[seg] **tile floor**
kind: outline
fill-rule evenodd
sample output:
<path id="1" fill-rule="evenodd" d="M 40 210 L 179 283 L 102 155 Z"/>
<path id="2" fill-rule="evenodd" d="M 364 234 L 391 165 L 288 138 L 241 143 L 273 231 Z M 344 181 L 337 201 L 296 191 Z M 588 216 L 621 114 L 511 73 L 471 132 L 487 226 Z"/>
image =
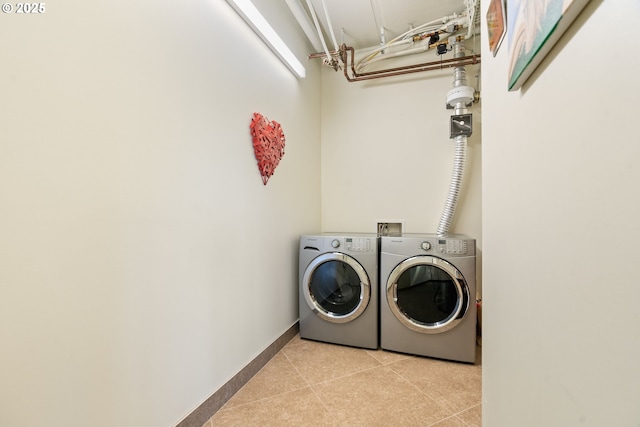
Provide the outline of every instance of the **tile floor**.
<path id="1" fill-rule="evenodd" d="M 478 346 L 478 358 L 475 365 L 445 361 L 378 350 L 367 350 L 304 340 L 297 335 L 215 414 L 203 427 L 250 426 L 340 427 L 409 426 L 458 427 L 481 426 L 481 354 Z"/>

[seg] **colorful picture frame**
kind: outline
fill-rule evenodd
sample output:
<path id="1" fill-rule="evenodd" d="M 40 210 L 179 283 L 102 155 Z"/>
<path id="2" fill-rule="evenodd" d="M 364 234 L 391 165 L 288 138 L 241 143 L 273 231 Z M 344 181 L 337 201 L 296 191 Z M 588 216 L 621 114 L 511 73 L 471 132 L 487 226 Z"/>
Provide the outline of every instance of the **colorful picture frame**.
<path id="1" fill-rule="evenodd" d="M 488 9 L 486 17 L 489 46 L 490 50 L 494 57 L 496 56 L 497 52 L 501 45 L 506 33 L 506 11 L 505 0 L 491 0 Z"/>
<path id="2" fill-rule="evenodd" d="M 520 89 L 525 82 L 586 5 L 589 0 L 507 0 L 506 7 L 508 11 L 507 22 L 510 56 L 508 78 L 508 88 L 510 92 Z"/>

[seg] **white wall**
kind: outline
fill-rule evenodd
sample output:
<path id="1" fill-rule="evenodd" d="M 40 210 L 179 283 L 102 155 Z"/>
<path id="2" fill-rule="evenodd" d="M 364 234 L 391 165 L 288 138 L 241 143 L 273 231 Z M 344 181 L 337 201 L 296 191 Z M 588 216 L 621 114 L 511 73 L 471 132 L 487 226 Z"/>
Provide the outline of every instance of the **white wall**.
<path id="1" fill-rule="evenodd" d="M 639 314 L 640 288 L 636 281 L 640 209 L 638 195 L 640 147 L 635 129 L 640 62 L 633 47 L 640 36 L 640 5 L 632 0 L 610 1 L 592 0 L 521 91 L 512 93 L 507 92 L 507 42 L 493 59 L 483 36 L 483 228 L 484 250 L 483 421 L 485 427 L 515 426 L 640 426 L 640 369 L 640 327 Z M 481 16 L 486 17 L 487 2 Z"/>
<path id="2" fill-rule="evenodd" d="M 278 28 L 307 67 L 307 79 L 297 80 L 274 56 L 224 1 L 62 1 L 48 2 L 43 15 L 4 14 L 0 18 L 0 310 L 0 426 L 172 426 L 214 392 L 297 320 L 297 236 L 320 228 L 319 70 L 316 63 L 304 60 L 308 48 L 284 2 L 261 2 L 265 15 L 277 16 Z M 281 122 L 287 139 L 286 154 L 267 186 L 263 186 L 256 164 L 248 127 L 254 111 Z"/>
<path id="3" fill-rule="evenodd" d="M 322 74 L 322 231 L 376 232 L 377 220 L 403 220 L 406 233 L 435 233 L 444 207 L 453 170 L 455 143 L 449 136 L 449 123 L 453 110 L 445 109 L 447 93 L 453 86 L 453 69 L 411 74 L 404 76 L 349 83 L 341 73 L 325 67 Z M 469 139 L 464 177 L 456 212 L 450 231 L 454 233 L 465 233 L 477 239 L 478 253 L 478 289 L 481 285 L 482 232 L 481 227 L 481 137 L 482 119 L 480 103 L 468 109 L 473 114 L 474 132 Z M 467 68 L 468 84 L 475 87 L 478 83 L 477 66 Z M 427 57 L 414 56 L 413 63 L 434 60 Z"/>

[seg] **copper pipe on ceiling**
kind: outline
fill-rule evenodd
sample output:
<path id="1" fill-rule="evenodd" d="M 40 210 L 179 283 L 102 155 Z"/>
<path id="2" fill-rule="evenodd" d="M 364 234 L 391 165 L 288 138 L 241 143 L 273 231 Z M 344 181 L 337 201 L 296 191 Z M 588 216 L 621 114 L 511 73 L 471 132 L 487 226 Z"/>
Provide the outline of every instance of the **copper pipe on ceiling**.
<path id="1" fill-rule="evenodd" d="M 307 58 L 310 59 L 315 59 L 322 58 L 326 57 L 326 53 L 322 52 L 316 52 L 318 53 L 313 53 L 308 55 Z M 335 50 L 330 50 L 328 53 L 333 56 L 337 55 L 340 52 Z"/>
<path id="2" fill-rule="evenodd" d="M 439 70 L 461 66 L 480 64 L 480 55 L 475 54 L 451 59 L 445 59 L 407 66 L 386 69 L 382 70 L 360 73 L 356 72 L 354 63 L 355 49 L 342 44 L 340 48 L 339 52 L 331 52 L 332 55 L 338 53 L 344 65 L 344 74 L 346 79 L 351 82 L 401 75 L 419 72 Z M 317 54 L 311 54 L 309 58 L 315 58 Z M 348 61 L 348 52 L 350 52 L 350 65 Z M 349 67 L 351 71 L 351 77 L 348 73 Z"/>

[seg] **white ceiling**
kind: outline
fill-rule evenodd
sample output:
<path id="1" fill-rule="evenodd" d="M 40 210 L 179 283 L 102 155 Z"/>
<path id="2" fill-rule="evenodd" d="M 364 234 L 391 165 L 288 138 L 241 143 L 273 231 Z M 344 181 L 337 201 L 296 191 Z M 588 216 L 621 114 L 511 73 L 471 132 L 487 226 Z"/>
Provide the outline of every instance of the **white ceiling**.
<path id="1" fill-rule="evenodd" d="M 377 46 L 381 43 L 380 27 L 384 27 L 387 41 L 409 30 L 411 26 L 416 26 L 461 11 L 465 10 L 465 0 L 324 0 L 331 22 L 332 27 L 338 44 L 344 43 L 357 49 Z M 322 0 L 310 0 L 326 33 L 325 38 L 330 49 L 334 48 L 329 33 L 329 29 Z M 306 7 L 306 0 L 299 1 Z"/>

